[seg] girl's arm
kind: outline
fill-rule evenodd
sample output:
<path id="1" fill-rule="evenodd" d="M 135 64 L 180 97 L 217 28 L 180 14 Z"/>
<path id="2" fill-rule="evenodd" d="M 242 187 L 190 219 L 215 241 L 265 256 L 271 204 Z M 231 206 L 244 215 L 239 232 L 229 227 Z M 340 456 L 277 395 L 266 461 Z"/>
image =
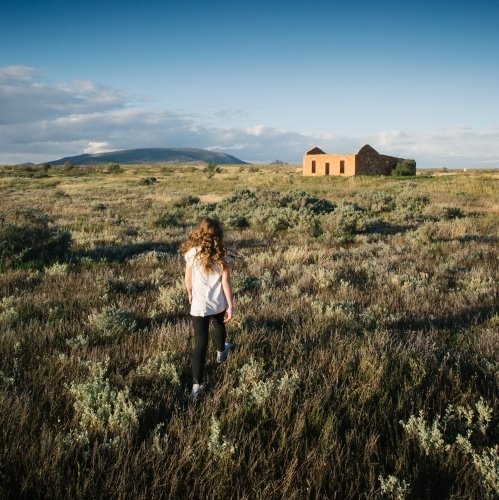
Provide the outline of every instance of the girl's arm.
<path id="1" fill-rule="evenodd" d="M 189 303 L 192 304 L 192 267 L 188 264 L 190 263 L 186 263 L 185 274 L 184 279 L 189 298 Z"/>
<path id="2" fill-rule="evenodd" d="M 231 285 L 230 270 L 228 266 L 222 273 L 222 286 L 227 302 L 227 308 L 225 312 L 224 321 L 226 324 L 231 319 L 234 313 L 233 304 L 232 283 Z"/>

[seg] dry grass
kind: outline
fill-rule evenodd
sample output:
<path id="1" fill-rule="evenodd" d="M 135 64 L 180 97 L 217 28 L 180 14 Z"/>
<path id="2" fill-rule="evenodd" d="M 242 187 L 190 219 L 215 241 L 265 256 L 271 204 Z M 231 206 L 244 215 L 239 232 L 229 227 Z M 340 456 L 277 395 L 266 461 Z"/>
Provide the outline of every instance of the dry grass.
<path id="1" fill-rule="evenodd" d="M 52 261 L 3 260 L 0 280 L 0 498 L 227 499 L 395 499 L 498 498 L 499 458 L 494 454 L 499 441 L 499 307 L 498 210 L 499 180 L 494 173 L 419 176 L 414 180 L 383 178 L 304 178 L 292 167 L 258 166 L 259 173 L 233 166 L 209 179 L 200 168 L 182 173 L 183 166 L 133 166 L 116 176 L 97 168 L 69 172 L 53 167 L 46 178 L 11 177 L 11 170 L 0 168 L 1 212 L 16 206 L 34 206 L 51 217 L 55 228 L 72 233 L 73 242 L 68 254 Z M 299 189 L 335 204 L 334 212 L 310 215 L 314 230 L 297 217 L 286 231 L 269 222 L 282 213 L 274 207 L 269 221 L 261 220 L 262 210 L 282 197 L 261 191 L 256 206 L 244 205 L 251 228 L 227 231 L 228 244 L 238 252 L 233 271 L 238 314 L 229 325 L 229 339 L 238 346 L 223 366 L 215 363 L 213 345 L 207 365 L 208 392 L 197 404 L 189 404 L 192 335 L 181 285 L 184 261 L 177 251 L 195 218 L 209 203 L 219 203 L 241 187 L 286 193 Z M 201 198 L 178 208 L 173 204 L 189 195 Z M 223 202 L 220 217 L 232 218 L 231 205 Z M 154 176 L 159 182 L 141 186 L 141 178 Z M 234 212 L 243 206 L 235 197 Z"/>

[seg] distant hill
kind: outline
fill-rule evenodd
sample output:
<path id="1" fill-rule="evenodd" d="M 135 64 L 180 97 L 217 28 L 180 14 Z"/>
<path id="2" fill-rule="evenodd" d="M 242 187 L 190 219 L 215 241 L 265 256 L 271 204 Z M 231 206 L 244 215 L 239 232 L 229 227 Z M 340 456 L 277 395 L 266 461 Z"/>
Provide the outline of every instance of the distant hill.
<path id="1" fill-rule="evenodd" d="M 286 165 L 289 163 L 282 161 L 281 161 L 277 159 L 276 160 L 270 163 L 270 165 Z"/>
<path id="2" fill-rule="evenodd" d="M 62 158 L 57 160 L 47 162 L 52 165 L 61 165 L 66 162 L 70 162 L 74 165 L 101 164 L 113 163 L 126 164 L 157 163 L 198 163 L 235 164 L 245 164 L 247 163 L 233 156 L 223 153 L 213 152 L 208 150 L 193 148 L 144 148 L 93 154 L 85 154 L 69 157 Z"/>

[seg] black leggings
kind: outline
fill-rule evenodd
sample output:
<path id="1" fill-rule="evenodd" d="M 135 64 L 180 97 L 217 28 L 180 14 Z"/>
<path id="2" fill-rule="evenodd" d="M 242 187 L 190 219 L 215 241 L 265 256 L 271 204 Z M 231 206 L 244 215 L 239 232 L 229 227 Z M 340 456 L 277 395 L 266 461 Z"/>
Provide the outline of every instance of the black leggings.
<path id="1" fill-rule="evenodd" d="M 208 344 L 208 336 L 210 319 L 213 321 L 216 346 L 218 351 L 224 351 L 225 347 L 226 332 L 225 325 L 223 321 L 225 314 L 225 311 L 209 316 L 191 316 L 194 328 L 195 344 L 192 360 L 192 370 L 194 383 L 202 384 L 203 376 L 206 360 L 206 355 Z"/>

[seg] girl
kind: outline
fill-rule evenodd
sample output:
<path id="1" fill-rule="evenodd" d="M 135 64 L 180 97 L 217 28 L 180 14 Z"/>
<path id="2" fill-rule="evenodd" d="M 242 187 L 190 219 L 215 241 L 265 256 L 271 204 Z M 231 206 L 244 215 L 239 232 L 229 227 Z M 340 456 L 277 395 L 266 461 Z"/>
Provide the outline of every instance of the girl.
<path id="1" fill-rule="evenodd" d="M 208 334 L 210 319 L 213 323 L 217 351 L 217 362 L 222 363 L 227 357 L 232 347 L 231 343 L 226 342 L 226 332 L 225 325 L 232 317 L 234 313 L 229 264 L 232 260 L 227 249 L 223 244 L 223 233 L 219 221 L 206 217 L 190 235 L 188 241 L 182 245 L 181 250 L 185 255 L 186 264 L 185 273 L 185 282 L 191 306 L 190 312 L 194 328 L 195 346 L 192 359 L 193 386 L 190 400 L 194 400 L 200 391 L 206 389 L 206 384 L 203 379 L 208 341 Z"/>

